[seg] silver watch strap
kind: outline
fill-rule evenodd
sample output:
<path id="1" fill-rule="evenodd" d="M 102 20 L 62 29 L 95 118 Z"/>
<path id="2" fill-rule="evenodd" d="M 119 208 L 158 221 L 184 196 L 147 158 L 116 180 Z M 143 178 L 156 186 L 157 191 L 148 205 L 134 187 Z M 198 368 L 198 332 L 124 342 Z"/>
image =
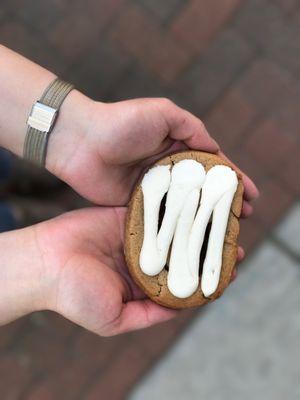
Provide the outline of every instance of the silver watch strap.
<path id="1" fill-rule="evenodd" d="M 45 166 L 46 153 L 49 135 L 55 123 L 58 111 L 65 98 L 74 87 L 72 84 L 63 81 L 58 78 L 56 78 L 46 89 L 38 102 L 33 107 L 30 115 L 28 119 L 28 126 L 24 144 L 24 149 L 23 154 L 24 158 L 41 166 Z"/>

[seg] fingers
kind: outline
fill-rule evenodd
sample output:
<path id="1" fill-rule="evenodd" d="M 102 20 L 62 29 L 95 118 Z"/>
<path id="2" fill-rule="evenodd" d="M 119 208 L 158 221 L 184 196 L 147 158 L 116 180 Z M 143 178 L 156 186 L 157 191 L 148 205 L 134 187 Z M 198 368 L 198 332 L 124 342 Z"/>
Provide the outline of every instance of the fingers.
<path id="1" fill-rule="evenodd" d="M 201 120 L 187 111 L 177 106 L 171 101 L 167 99 L 157 99 L 160 112 L 168 128 L 168 134 L 171 139 L 184 142 L 189 148 L 193 149 L 206 151 L 214 153 L 218 151 L 219 147 L 215 140 L 210 136 Z"/>
<path id="2" fill-rule="evenodd" d="M 143 166 L 147 167 L 150 165 L 152 165 L 157 161 L 166 156 L 175 152 L 186 150 L 188 149 L 187 145 L 182 142 L 178 141 L 172 141 L 172 145 L 170 147 L 163 151 L 159 153 L 154 156 L 147 158 L 143 164 Z"/>
<path id="3" fill-rule="evenodd" d="M 242 207 L 241 216 L 242 218 L 246 218 L 250 216 L 250 214 L 251 216 L 253 212 L 253 208 L 252 206 L 248 201 L 244 200 L 243 203 Z"/>
<path id="4" fill-rule="evenodd" d="M 239 246 L 238 248 L 237 261 L 237 262 L 241 262 L 243 260 L 245 256 L 245 252 L 243 248 Z"/>
<path id="5" fill-rule="evenodd" d="M 236 170 L 242 174 L 245 192 L 244 190 L 244 198 L 249 201 L 253 200 L 259 197 L 259 191 L 258 189 L 252 180 L 235 165 L 232 161 L 227 158 L 223 152 L 219 150 L 218 155 L 224 159 L 232 165 Z"/>
<path id="6" fill-rule="evenodd" d="M 132 301 L 125 303 L 122 311 L 119 318 L 111 332 L 109 332 L 109 335 L 114 335 L 127 332 L 144 328 L 149 327 L 158 323 L 162 322 L 167 321 L 175 317 L 179 312 L 175 310 L 168 309 L 157 304 L 148 299 L 144 300 L 140 300 Z"/>
<path id="7" fill-rule="evenodd" d="M 238 269 L 234 268 L 230 279 L 230 283 L 232 283 L 237 277 L 237 270 Z"/>
<path id="8" fill-rule="evenodd" d="M 242 261 L 243 260 L 245 256 L 245 252 L 243 248 L 239 246 L 238 248 L 237 261 L 238 263 Z M 230 282 L 233 282 L 237 277 L 237 268 L 235 267 L 232 272 L 232 273 L 231 277 Z"/>
<path id="9" fill-rule="evenodd" d="M 259 192 L 256 186 L 252 180 L 232 163 L 221 151 L 216 141 L 210 136 L 201 120 L 192 114 L 176 105 L 167 99 L 157 99 L 157 100 L 161 114 L 167 124 L 170 138 L 179 141 L 183 141 L 189 148 L 193 149 L 206 151 L 214 153 L 216 152 L 242 174 L 245 191 L 244 195 L 245 199 L 251 201 L 259 196 Z"/>

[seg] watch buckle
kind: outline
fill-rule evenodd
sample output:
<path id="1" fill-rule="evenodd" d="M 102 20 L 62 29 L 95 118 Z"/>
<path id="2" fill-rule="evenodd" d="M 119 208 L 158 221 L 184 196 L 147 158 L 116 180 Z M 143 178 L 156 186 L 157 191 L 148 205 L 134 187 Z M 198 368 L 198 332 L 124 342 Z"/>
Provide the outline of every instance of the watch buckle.
<path id="1" fill-rule="evenodd" d="M 57 110 L 51 107 L 37 101 L 33 106 L 32 110 L 27 122 L 29 126 L 42 132 L 50 132 L 51 129 L 53 125 L 57 115 Z"/>

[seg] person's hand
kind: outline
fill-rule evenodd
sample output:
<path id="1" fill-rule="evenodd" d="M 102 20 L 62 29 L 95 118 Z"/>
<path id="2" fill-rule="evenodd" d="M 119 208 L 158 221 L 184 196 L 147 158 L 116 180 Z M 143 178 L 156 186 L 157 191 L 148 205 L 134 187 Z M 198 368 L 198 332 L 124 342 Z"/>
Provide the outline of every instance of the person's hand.
<path id="1" fill-rule="evenodd" d="M 2 254 L 1 264 L 0 324 L 4 324 L 30 312 L 47 309 L 57 312 L 74 322 L 102 336 L 110 336 L 133 330 L 144 328 L 169 319 L 177 315 L 178 311 L 165 308 L 149 300 L 134 283 L 128 273 L 123 254 L 123 231 L 126 208 L 90 208 L 69 213 L 49 221 L 21 230 L 0 235 L 0 243 Z M 239 249 L 239 261 L 243 256 L 243 250 Z"/>
<path id="2" fill-rule="evenodd" d="M 0 235 L 0 244 L 2 256 L 1 264 L 0 324 L 7 323 L 21 316 L 34 311 L 48 309 L 59 313 L 74 322 L 100 335 L 109 336 L 132 330 L 140 329 L 171 318 L 176 315 L 176 311 L 167 309 L 154 303 L 145 296 L 132 281 L 128 273 L 123 254 L 123 231 L 126 208 L 91 208 L 72 212 L 59 217 L 25 229 Z"/>
<path id="3" fill-rule="evenodd" d="M 123 231 L 126 208 L 91 208 L 73 212 L 35 227 L 40 251 L 46 255 L 44 263 L 55 268 L 57 278 L 52 290 L 48 307 L 76 323 L 100 335 L 109 336 L 132 330 L 143 328 L 172 318 L 176 312 L 157 305 L 150 300 L 141 292 L 129 276 L 124 258 L 123 241 Z"/>
<path id="4" fill-rule="evenodd" d="M 219 151 L 218 145 L 210 136 L 201 121 L 189 112 L 177 106 L 169 100 L 160 98 L 132 100 L 109 104 L 94 102 L 75 91 L 66 100 L 61 113 L 61 123 L 58 119 L 58 131 L 52 133 L 49 144 L 47 160 L 48 169 L 70 185 L 83 196 L 94 203 L 104 205 L 126 205 L 130 195 L 137 180 L 146 167 L 162 156 L 173 151 L 188 148 L 206 151 L 215 153 Z M 250 200 L 258 195 L 256 187 L 248 177 L 244 176 L 245 189 L 245 199 Z M 248 210 L 246 202 L 246 215 Z"/>
<path id="5" fill-rule="evenodd" d="M 46 159 L 46 168 L 70 185 L 85 198 L 99 205 L 126 205 L 137 179 L 150 164 L 167 153 L 184 148 L 213 152 L 219 152 L 219 146 L 208 134 L 202 122 L 190 113 L 177 106 L 169 100 L 162 98 L 139 99 L 107 104 L 93 101 L 76 90 L 72 90 L 64 101 L 59 111 L 59 116 L 49 137 Z M 0 45 L 0 57 L 2 61 L 0 65 L 0 146 L 22 157 L 28 116 L 32 106 L 55 77 L 52 73 L 42 68 L 10 50 Z M 245 191 L 245 199 L 250 200 L 258 195 L 256 186 L 244 175 Z M 248 214 L 250 209 L 246 207 L 244 215 Z"/>

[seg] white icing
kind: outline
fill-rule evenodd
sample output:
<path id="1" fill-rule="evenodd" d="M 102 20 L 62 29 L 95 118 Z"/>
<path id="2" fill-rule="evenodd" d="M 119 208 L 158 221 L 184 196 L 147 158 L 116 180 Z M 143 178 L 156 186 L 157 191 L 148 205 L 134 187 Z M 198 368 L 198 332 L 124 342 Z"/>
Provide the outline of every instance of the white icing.
<path id="1" fill-rule="evenodd" d="M 184 160 L 175 164 L 171 172 L 169 166 L 158 166 L 151 169 L 144 177 L 141 185 L 144 198 L 144 238 L 140 256 L 140 267 L 145 274 L 152 276 L 157 275 L 165 266 L 170 246 L 173 239 L 170 257 L 167 283 L 170 291 L 175 297 L 186 298 L 193 294 L 197 289 L 199 282 L 199 262 L 201 250 L 207 225 L 213 212 L 212 224 L 201 282 L 201 288 L 205 296 L 209 296 L 214 293 L 218 285 L 222 262 L 222 255 L 224 239 L 231 205 L 238 182 L 235 172 L 228 167 L 219 165 L 210 169 L 207 174 L 201 164 L 193 160 Z M 158 232 L 158 222 L 160 205 L 163 197 L 168 190 L 166 208 L 160 231 Z M 199 209 L 198 207 L 201 187 L 202 190 Z"/>
<path id="2" fill-rule="evenodd" d="M 168 252 L 175 230 L 177 221 L 187 196 L 192 190 L 196 188 L 200 191 L 201 186 L 205 178 L 205 171 L 202 165 L 193 160 L 184 160 L 172 167 L 171 181 L 170 178 L 170 166 L 158 166 L 153 168 L 146 173 L 141 184 L 144 200 L 144 238 L 140 256 L 140 266 L 143 272 L 151 276 L 158 274 L 164 267 L 166 263 Z M 168 190 L 165 213 L 159 233 L 157 235 L 160 204 L 164 195 Z"/>
<path id="3" fill-rule="evenodd" d="M 191 231 L 188 252 L 189 266 L 193 274 L 198 274 L 199 262 L 200 254 L 207 225 L 213 211 L 212 226 L 207 251 L 204 263 L 201 282 L 201 287 L 203 294 L 207 297 L 214 293 L 218 285 L 220 272 L 222 264 L 222 256 L 223 246 L 232 199 L 236 191 L 238 182 L 236 174 L 232 169 L 226 166 L 217 165 L 207 172 L 205 181 L 202 190 L 200 205 Z"/>
<path id="4" fill-rule="evenodd" d="M 142 187 L 144 202 L 144 237 L 140 257 L 140 265 L 143 272 L 148 275 L 153 276 L 159 273 L 164 266 L 163 255 L 158 251 L 157 240 L 158 223 L 160 206 L 162 200 L 170 185 L 170 166 L 158 166 L 149 170 L 145 175 L 142 181 L 141 187 Z"/>
<path id="5" fill-rule="evenodd" d="M 187 251 L 188 247 L 190 232 L 199 203 L 200 191 L 195 189 L 189 195 L 186 201 L 182 212 L 179 217 L 173 241 L 169 265 L 169 270 L 167 282 L 168 287 L 174 296 L 181 298 L 187 297 L 197 289 L 199 280 L 198 273 L 196 275 L 191 273 L 188 263 Z"/>

